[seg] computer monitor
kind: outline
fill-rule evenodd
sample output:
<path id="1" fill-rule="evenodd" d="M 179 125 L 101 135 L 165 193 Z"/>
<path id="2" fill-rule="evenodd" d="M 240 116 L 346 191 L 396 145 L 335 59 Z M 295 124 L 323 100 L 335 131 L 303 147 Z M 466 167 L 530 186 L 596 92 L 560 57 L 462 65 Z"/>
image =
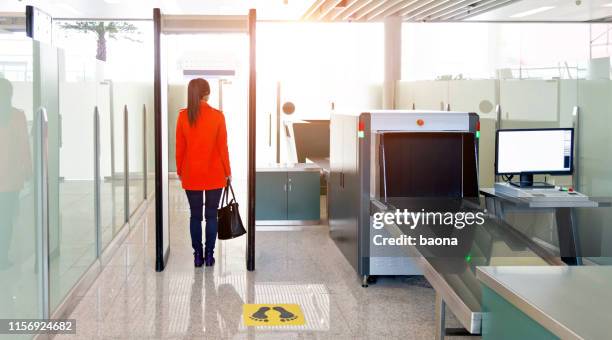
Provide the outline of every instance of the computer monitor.
<path id="1" fill-rule="evenodd" d="M 524 187 L 534 186 L 533 179 L 533 174 L 567 175 L 571 175 L 573 171 L 573 144 L 574 130 L 570 128 L 553 128 L 549 129 L 505 129 L 497 131 L 496 142 L 496 151 L 495 170 L 497 175 L 520 175 L 520 181 L 519 186 Z"/>

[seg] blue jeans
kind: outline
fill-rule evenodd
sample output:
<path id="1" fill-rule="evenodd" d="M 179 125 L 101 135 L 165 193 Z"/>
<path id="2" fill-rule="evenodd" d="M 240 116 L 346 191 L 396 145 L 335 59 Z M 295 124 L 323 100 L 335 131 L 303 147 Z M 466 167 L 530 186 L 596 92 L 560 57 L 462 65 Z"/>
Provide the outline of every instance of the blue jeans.
<path id="1" fill-rule="evenodd" d="M 202 253 L 202 229 L 203 211 L 204 209 L 204 218 L 206 219 L 205 236 L 206 236 L 204 254 L 212 256 L 214 252 L 215 244 L 217 236 L 218 223 L 217 214 L 219 204 L 223 189 L 213 189 L 215 190 L 198 191 L 186 190 L 186 194 L 188 199 L 191 213 L 190 220 L 190 231 L 192 246 L 195 252 Z M 203 209 L 204 201 L 202 196 L 205 196 L 205 208 Z"/>

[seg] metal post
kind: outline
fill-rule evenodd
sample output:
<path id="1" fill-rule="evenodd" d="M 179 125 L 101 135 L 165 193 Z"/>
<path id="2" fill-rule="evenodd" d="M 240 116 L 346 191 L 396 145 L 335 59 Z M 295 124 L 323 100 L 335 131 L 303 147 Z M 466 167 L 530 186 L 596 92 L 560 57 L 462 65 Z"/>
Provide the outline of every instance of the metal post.
<path id="1" fill-rule="evenodd" d="M 499 104 L 497 104 L 495 109 L 496 115 L 496 120 L 495 127 L 496 131 L 501 129 L 502 111 L 501 105 Z"/>
<path id="2" fill-rule="evenodd" d="M 43 319 L 48 319 L 50 315 L 49 274 L 49 217 L 48 178 L 48 118 L 46 109 L 42 106 L 37 112 L 37 117 L 35 117 L 35 152 L 36 161 L 35 165 L 36 177 L 36 195 L 38 204 L 37 211 L 37 230 L 38 228 L 37 249 L 39 250 L 38 259 L 38 271 L 42 276 L 39 282 L 42 301 L 40 308 L 40 314 Z"/>
<path id="3" fill-rule="evenodd" d="M 269 128 L 268 132 L 269 142 L 269 147 L 273 146 L 272 145 L 272 140 L 271 142 L 272 134 L 272 114 L 270 114 L 272 113 L 268 114 L 269 122 Z"/>
<path id="4" fill-rule="evenodd" d="M 387 190 L 386 161 L 386 157 L 384 143 L 385 136 L 384 134 L 380 134 L 380 154 L 381 152 L 380 158 L 382 162 L 382 167 L 383 187 L 384 201 L 387 202 L 388 200 L 387 194 Z"/>
<path id="5" fill-rule="evenodd" d="M 114 87 L 113 82 L 111 79 L 103 81 L 109 85 L 109 102 L 110 124 L 110 150 L 111 172 L 111 179 L 114 180 L 116 175 L 115 158 L 115 145 L 114 126 L 115 128 L 114 121 Z"/>
<path id="6" fill-rule="evenodd" d="M 579 164 L 580 151 L 579 147 L 580 141 L 579 139 L 580 135 L 580 110 L 579 106 L 574 106 L 572 114 L 574 133 L 574 148 L 573 167 L 572 186 L 577 190 L 581 190 L 580 185 L 580 169 Z"/>
<path id="7" fill-rule="evenodd" d="M 247 246 L 247 260 L 246 266 L 248 271 L 255 271 L 255 191 L 256 143 L 256 10 L 250 8 L 248 18 L 249 50 L 249 72 L 248 125 L 249 129 L 248 136 L 248 221 Z"/>
<path id="8" fill-rule="evenodd" d="M 446 334 L 445 317 L 445 309 L 446 305 L 444 301 L 440 295 L 436 293 L 435 298 L 435 339 L 439 340 L 443 340 Z"/>
<path id="9" fill-rule="evenodd" d="M 125 222 L 127 223 L 129 219 L 130 214 L 129 209 L 129 149 L 128 114 L 128 110 L 127 105 L 124 105 L 124 212 Z"/>
<path id="10" fill-rule="evenodd" d="M 155 161 L 155 243 L 156 254 L 155 267 L 157 272 L 163 271 L 165 267 L 164 240 L 164 206 L 166 202 L 167 196 L 164 197 L 164 180 L 167 179 L 167 173 L 164 169 L 164 162 L 163 158 L 168 156 L 163 147 L 164 136 L 163 135 L 163 119 L 167 120 L 167 116 L 163 115 L 164 109 L 161 104 L 166 104 L 162 97 L 166 93 L 161 89 L 168 84 L 161 81 L 166 79 L 162 75 L 162 66 L 163 64 L 161 51 L 162 47 L 162 16 L 160 8 L 153 8 L 154 38 L 154 139 Z"/>
<path id="11" fill-rule="evenodd" d="M 280 163 L 280 141 L 281 119 L 281 85 L 280 80 L 278 83 L 277 81 L 276 94 L 276 163 Z"/>
<path id="12" fill-rule="evenodd" d="M 96 253 L 98 258 L 100 258 L 102 250 L 101 213 L 101 187 L 100 164 L 100 127 L 99 111 L 97 106 L 94 107 L 94 121 L 93 125 L 94 133 L 94 204 L 94 210 L 96 234 Z"/>
<path id="13" fill-rule="evenodd" d="M 499 104 L 497 104 L 495 108 L 496 117 L 495 128 L 495 138 L 497 138 L 497 131 L 501 129 L 502 111 L 501 105 Z M 495 182 L 499 182 L 500 180 L 500 176 L 496 175 L 494 177 Z"/>
<path id="14" fill-rule="evenodd" d="M 143 140 L 143 172 L 144 190 L 143 195 L 144 200 L 146 200 L 148 196 L 148 177 L 147 154 L 147 115 L 146 104 L 143 104 Z"/>

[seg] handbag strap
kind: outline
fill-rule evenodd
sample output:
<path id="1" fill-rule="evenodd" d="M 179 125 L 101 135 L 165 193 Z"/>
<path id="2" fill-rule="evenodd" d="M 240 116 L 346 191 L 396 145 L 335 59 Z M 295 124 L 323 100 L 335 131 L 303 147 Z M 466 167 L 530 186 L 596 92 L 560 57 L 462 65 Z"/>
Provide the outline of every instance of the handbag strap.
<path id="1" fill-rule="evenodd" d="M 232 200 L 235 201 L 236 201 L 235 194 L 233 188 L 232 184 L 231 186 L 231 181 L 228 181 L 228 186 L 231 192 L 232 196 Z"/>
<path id="2" fill-rule="evenodd" d="M 236 201 L 235 196 L 232 185 L 231 184 L 231 180 L 230 182 L 228 179 L 227 184 L 223 190 L 221 201 L 222 204 L 227 205 L 232 201 Z M 231 190 L 232 198 L 230 201 L 229 196 L 228 188 L 230 192 Z"/>

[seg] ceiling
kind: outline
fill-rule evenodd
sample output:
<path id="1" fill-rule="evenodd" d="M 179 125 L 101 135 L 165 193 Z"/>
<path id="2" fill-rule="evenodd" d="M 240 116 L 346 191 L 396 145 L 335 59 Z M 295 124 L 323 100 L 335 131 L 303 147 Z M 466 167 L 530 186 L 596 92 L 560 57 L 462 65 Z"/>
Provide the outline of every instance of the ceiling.
<path id="1" fill-rule="evenodd" d="M 302 17 L 303 20 L 326 21 L 344 21 L 359 22 L 364 21 L 368 22 L 382 21 L 385 17 L 394 16 L 400 16 L 405 21 L 419 22 L 428 21 L 460 21 L 481 13 L 511 4 L 520 0 L 316 0 Z"/>
<path id="2" fill-rule="evenodd" d="M 246 15 L 251 7 L 258 10 L 257 16 L 261 20 L 292 20 L 299 19 L 300 15 L 304 13 L 313 0 L 0 0 L 0 12 L 23 12 L 26 5 L 32 5 L 48 13 L 55 18 L 110 18 L 133 19 L 152 19 L 153 8 L 161 8 L 162 13 L 178 15 L 182 14 L 229 15 Z"/>
<path id="3" fill-rule="evenodd" d="M 499 21 L 575 21 L 579 22 L 590 21 L 609 21 L 612 17 L 612 0 L 524 0 L 509 5 L 471 18 L 468 20 Z"/>
<path id="4" fill-rule="evenodd" d="M 246 14 L 249 8 L 257 8 L 259 20 L 293 20 L 335 22 L 378 22 L 389 16 L 400 16 L 405 21 L 417 22 L 474 21 L 602 21 L 612 18 L 612 0 L 0 0 L 0 14 L 10 12 L 23 14 L 25 5 L 32 5 L 48 13 L 55 18 L 89 18 L 150 19 L 152 15 L 152 8 L 159 7 L 165 14 L 180 14 L 235 15 Z"/>

